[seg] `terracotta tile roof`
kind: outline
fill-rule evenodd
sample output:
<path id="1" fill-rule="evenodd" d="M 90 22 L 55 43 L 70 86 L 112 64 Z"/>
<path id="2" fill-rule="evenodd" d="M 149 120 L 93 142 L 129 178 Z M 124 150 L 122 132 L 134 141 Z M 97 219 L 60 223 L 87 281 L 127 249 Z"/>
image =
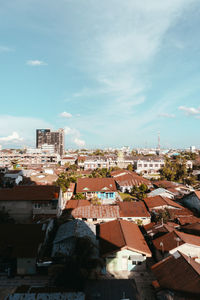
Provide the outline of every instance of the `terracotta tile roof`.
<path id="1" fill-rule="evenodd" d="M 175 254 L 170 256 L 156 264 L 151 267 L 151 268 L 159 283 L 160 288 L 169 289 L 181 292 L 195 294 L 200 294 L 200 264 L 197 263 L 192 259 L 178 251 Z"/>
<path id="2" fill-rule="evenodd" d="M 101 224 L 100 225 L 100 233 L 99 235 L 102 247 L 102 253 L 107 254 L 113 249 L 115 251 L 122 249 L 127 249 L 138 252 L 144 254 L 149 257 L 151 257 L 151 252 L 147 245 L 143 236 L 138 226 L 135 224 L 131 222 L 123 220 L 116 220 Z M 110 244 L 110 248 L 105 246 L 105 241 L 107 245 Z"/>
<path id="3" fill-rule="evenodd" d="M 141 201 L 137 201 L 135 202 L 120 202 L 118 203 L 120 210 L 120 216 L 123 217 L 150 217 L 150 215 L 145 206 L 143 202 Z"/>
<path id="4" fill-rule="evenodd" d="M 118 218 L 120 217 L 119 208 L 118 206 L 105 205 L 93 206 L 95 205 L 92 205 L 88 206 L 83 206 L 75 208 L 72 212 L 72 216 L 75 218 L 85 218 L 89 219 L 93 218 L 102 219 L 107 219 Z"/>
<path id="5" fill-rule="evenodd" d="M 158 187 L 162 187 L 167 189 L 169 188 L 173 188 L 186 187 L 183 185 L 178 183 L 165 180 L 162 180 L 158 181 L 152 182 L 154 183 L 152 184 Z"/>
<path id="6" fill-rule="evenodd" d="M 89 206 L 90 204 L 91 203 L 87 200 L 79 199 L 81 200 L 74 200 L 76 199 L 67 201 L 65 208 L 66 209 L 74 209 L 78 207 L 85 206 Z"/>
<path id="7" fill-rule="evenodd" d="M 76 192 L 78 193 L 91 192 L 95 192 L 99 191 L 104 192 L 115 192 L 117 191 L 116 184 L 113 178 L 79 178 L 77 181 Z"/>
<path id="8" fill-rule="evenodd" d="M 10 201 L 14 200 L 15 201 L 19 200 L 24 201 L 49 201 L 55 198 L 59 195 L 60 191 L 60 188 L 52 185 L 37 185 L 33 186 L 16 186 L 10 189 L 0 189 L 0 201 Z"/>
<path id="9" fill-rule="evenodd" d="M 179 244 L 179 246 L 185 243 L 186 242 L 182 241 L 176 233 L 177 232 L 173 231 L 165 234 L 160 237 L 159 237 L 154 240 L 153 241 L 154 246 L 159 250 L 161 251 L 168 252 L 173 249 L 177 247 Z"/>
<path id="10" fill-rule="evenodd" d="M 142 184 L 144 184 L 148 186 L 150 186 L 152 185 L 150 181 L 146 179 L 141 176 L 140 176 L 134 172 L 129 171 L 125 170 L 121 170 L 121 173 L 119 170 L 111 173 L 112 177 L 114 177 L 115 181 L 121 186 L 138 186 Z"/>
<path id="11" fill-rule="evenodd" d="M 149 209 L 149 210 L 156 209 L 161 206 L 169 206 L 180 209 L 183 209 L 183 207 L 179 204 L 170 199 L 169 198 L 158 195 L 159 196 L 149 197 L 144 199 L 145 204 L 146 204 Z"/>
<path id="12" fill-rule="evenodd" d="M 177 219 L 181 225 L 187 224 L 191 224 L 197 222 L 199 222 L 200 219 L 194 216 L 188 215 L 190 216 L 177 216 Z"/>
<path id="13" fill-rule="evenodd" d="M 163 250 L 168 252 L 173 249 L 185 243 L 192 245 L 199 246 L 200 248 L 200 237 L 190 234 L 188 234 L 174 230 L 175 231 L 173 231 L 162 236 L 158 238 L 153 241 L 154 246 L 159 250 Z M 163 243 L 163 246 L 160 244 Z"/>
<path id="14" fill-rule="evenodd" d="M 172 222 L 169 222 L 165 223 L 156 223 L 158 224 L 152 223 L 148 224 L 144 226 L 145 231 L 149 234 L 153 234 L 154 235 L 158 233 L 166 233 L 171 232 L 176 228 L 180 227 L 181 226 L 177 224 Z"/>

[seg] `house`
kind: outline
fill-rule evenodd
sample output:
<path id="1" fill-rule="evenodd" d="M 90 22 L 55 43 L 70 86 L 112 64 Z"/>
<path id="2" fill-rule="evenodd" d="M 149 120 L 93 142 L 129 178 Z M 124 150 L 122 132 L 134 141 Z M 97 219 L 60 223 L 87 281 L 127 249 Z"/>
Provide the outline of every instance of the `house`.
<path id="1" fill-rule="evenodd" d="M 195 191 L 189 194 L 190 195 L 186 195 L 181 199 L 179 201 L 179 202 L 188 208 L 194 211 L 197 215 L 198 216 L 200 217 L 200 191 Z"/>
<path id="2" fill-rule="evenodd" d="M 188 194 L 195 189 L 191 188 L 193 187 L 189 187 L 179 183 L 165 180 L 159 180 L 161 181 L 157 181 L 153 182 L 153 185 L 157 188 L 163 188 L 167 190 L 173 194 L 175 198 L 183 195 Z"/>
<path id="3" fill-rule="evenodd" d="M 157 223 L 157 224 L 153 222 L 146 225 L 144 225 L 144 230 L 145 230 L 147 235 L 153 239 L 163 235 L 167 233 L 171 232 L 175 229 L 179 229 L 180 227 L 180 225 L 173 222 L 161 223 Z"/>
<path id="4" fill-rule="evenodd" d="M 65 208 L 67 210 L 73 210 L 78 207 L 84 206 L 88 206 L 92 204 L 87 200 L 82 199 L 76 200 L 78 199 L 74 199 L 72 200 L 67 201 Z"/>
<path id="5" fill-rule="evenodd" d="M 152 185 L 150 181 L 135 173 L 127 170 L 118 170 L 112 172 L 111 175 L 115 180 L 117 184 L 118 189 L 122 192 L 124 193 L 128 191 L 128 192 L 132 192 L 131 191 L 134 186 L 140 186 L 141 184 L 145 184 L 148 188 L 152 187 Z"/>
<path id="6" fill-rule="evenodd" d="M 88 222 L 88 223 L 92 223 L 97 224 L 102 222 L 106 222 L 114 220 L 117 218 L 121 217 L 120 216 L 119 206 L 115 205 L 91 205 L 87 206 L 80 206 L 72 210 L 71 215 L 75 218 L 81 219 Z"/>
<path id="7" fill-rule="evenodd" d="M 165 197 L 158 195 L 160 196 L 149 197 L 144 199 L 144 201 L 150 212 L 153 211 L 157 211 L 167 209 L 174 209 L 178 210 L 179 209 L 183 209 L 183 207 L 179 204 L 175 202 L 169 198 Z"/>
<path id="8" fill-rule="evenodd" d="M 141 174 L 158 174 L 160 169 L 163 167 L 164 167 L 165 162 L 164 159 L 153 159 L 149 158 L 151 159 L 139 159 L 134 162 L 134 168 L 136 172 L 136 173 Z"/>
<path id="9" fill-rule="evenodd" d="M 120 219 L 131 221 L 139 225 L 143 225 L 148 224 L 151 222 L 151 217 L 144 204 L 142 201 L 135 201 L 133 202 L 119 202 L 118 204 L 120 212 Z"/>
<path id="10" fill-rule="evenodd" d="M 152 283 L 154 287 L 157 292 L 158 299 L 199 299 L 200 291 L 200 264 L 194 261 L 191 257 L 184 254 L 180 251 L 173 252 L 174 253 L 151 267 L 152 271 L 156 277 L 157 280 Z"/>
<path id="11" fill-rule="evenodd" d="M 55 186 L 41 185 L 36 186 L 16 186 L 10 189 L 0 189 L 0 209 L 2 209 L 9 213 L 9 215 L 13 218 L 18 222 L 28 222 L 32 221 L 36 217 L 40 217 L 45 215 L 54 217 L 60 215 L 65 207 L 65 203 L 62 197 L 62 194 L 60 188 Z"/>
<path id="12" fill-rule="evenodd" d="M 81 220 L 73 220 L 63 224 L 59 227 L 54 240 L 53 242 L 52 257 L 54 257 L 62 255 L 66 256 L 70 256 L 73 254 L 75 247 L 76 240 L 77 238 L 86 237 L 90 239 L 94 246 L 97 246 L 96 235 L 96 229 L 95 225 L 91 224 L 89 224 Z"/>
<path id="13" fill-rule="evenodd" d="M 72 209 L 72 213 L 71 213 L 74 218 L 78 218 L 86 221 L 92 223 L 96 223 L 96 224 L 104 222 L 108 222 L 117 219 L 115 218 L 131 221 L 139 225 L 146 224 L 150 223 L 151 219 L 150 215 L 147 210 L 143 202 L 142 201 L 134 202 L 119 202 L 118 205 L 92 205 L 86 206 L 86 200 L 81 200 L 80 205 L 78 204 L 76 208 L 73 207 L 77 204 L 71 202 L 76 200 L 71 200 L 70 204 L 65 206 Z"/>
<path id="14" fill-rule="evenodd" d="M 186 233 L 195 235 L 200 236 L 200 217 L 198 221 L 198 222 L 191 224 L 189 224 L 181 226 L 181 231 L 185 232 Z"/>
<path id="15" fill-rule="evenodd" d="M 123 220 L 116 220 L 99 225 L 99 230 L 100 248 L 100 252 L 101 256 L 105 259 L 106 269 L 110 274 L 115 274 L 121 271 L 132 271 L 135 269 L 144 269 L 146 266 L 146 258 L 151 257 L 151 252 L 147 245 L 143 236 L 138 226 L 131 222 Z"/>
<path id="16" fill-rule="evenodd" d="M 160 196 L 172 199 L 176 198 L 175 197 L 174 193 L 173 193 L 170 191 L 166 189 L 162 188 L 158 188 L 154 190 L 147 194 L 147 197 L 151 197 Z"/>
<path id="17" fill-rule="evenodd" d="M 40 248 L 44 240 L 45 235 L 44 226 L 41 224 L 1 224 L 0 227 L 0 272 L 9 275 L 16 273 L 15 272 L 19 275 L 32 275 L 36 273 L 36 264 Z"/>
<path id="18" fill-rule="evenodd" d="M 111 204 L 115 202 L 117 197 L 117 191 L 116 184 L 113 178 L 78 178 L 76 188 L 76 193 L 82 193 L 88 200 L 93 198 L 96 197 L 100 200 L 102 204 Z"/>
<path id="19" fill-rule="evenodd" d="M 156 256 L 158 260 L 162 259 L 164 257 L 177 251 L 180 251 L 186 255 L 190 256 L 196 259 L 197 261 L 200 260 L 200 237 L 198 236 L 193 235 L 184 233 L 176 230 L 173 230 L 173 231 L 166 234 L 153 240 L 153 244 L 156 250 Z"/>

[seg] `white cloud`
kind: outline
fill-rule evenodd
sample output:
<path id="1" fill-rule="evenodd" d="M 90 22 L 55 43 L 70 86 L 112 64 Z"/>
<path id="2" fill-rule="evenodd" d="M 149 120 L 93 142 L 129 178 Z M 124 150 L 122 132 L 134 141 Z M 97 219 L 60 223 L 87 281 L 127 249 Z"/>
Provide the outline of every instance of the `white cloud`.
<path id="1" fill-rule="evenodd" d="M 48 64 L 43 61 L 37 60 L 29 60 L 25 63 L 28 65 L 33 66 L 44 66 Z"/>
<path id="2" fill-rule="evenodd" d="M 159 117 L 170 118 L 175 118 L 175 115 L 174 114 L 164 113 L 159 113 L 158 115 Z"/>
<path id="3" fill-rule="evenodd" d="M 0 44 L 0 53 L 5 52 L 11 52 L 14 50 L 12 48 L 5 46 L 1 46 Z"/>
<path id="4" fill-rule="evenodd" d="M 7 115 L 0 115 L 0 136 L 4 139 L 8 137 L 8 136 L 15 137 L 16 137 L 14 144 L 15 146 L 19 146 L 20 147 L 24 145 L 35 147 L 36 143 L 35 134 L 36 136 L 36 129 L 39 128 L 53 128 L 52 124 L 49 123 L 41 119 L 37 118 L 30 117 L 26 117 Z M 7 144 L 9 141 L 9 146 L 13 146 L 13 141 L 8 139 Z M 12 135 L 9 133 L 13 132 L 13 129 L 15 129 L 15 134 L 12 133 Z M 21 137 L 23 137 L 23 140 L 20 140 Z M 17 132 L 18 136 L 16 134 Z"/>
<path id="5" fill-rule="evenodd" d="M 23 141 L 23 138 L 21 137 L 20 136 L 15 130 L 12 134 L 5 137 L 0 137 L 0 142 L 7 143 L 12 142 L 14 143 Z"/>
<path id="6" fill-rule="evenodd" d="M 66 126 L 64 129 L 66 137 L 67 136 L 69 136 L 69 141 L 66 138 L 66 145 L 69 142 L 72 142 L 70 143 L 77 145 L 75 146 L 81 147 L 85 146 L 86 143 L 85 142 L 83 139 L 80 139 L 81 134 L 80 134 L 79 130 L 75 129 L 76 128 L 71 128 Z"/>
<path id="7" fill-rule="evenodd" d="M 68 112 L 65 112 L 65 111 L 61 113 L 60 116 L 66 118 L 71 118 L 72 116 L 72 114 Z"/>
<path id="8" fill-rule="evenodd" d="M 85 141 L 78 138 L 74 138 L 74 140 L 73 140 L 75 144 L 79 147 L 81 147 L 85 146 L 86 142 L 85 144 Z"/>
<path id="9" fill-rule="evenodd" d="M 189 115 L 196 116 L 200 115 L 200 107 L 198 108 L 190 107 L 180 106 L 179 109 L 180 110 L 184 111 L 186 115 Z"/>

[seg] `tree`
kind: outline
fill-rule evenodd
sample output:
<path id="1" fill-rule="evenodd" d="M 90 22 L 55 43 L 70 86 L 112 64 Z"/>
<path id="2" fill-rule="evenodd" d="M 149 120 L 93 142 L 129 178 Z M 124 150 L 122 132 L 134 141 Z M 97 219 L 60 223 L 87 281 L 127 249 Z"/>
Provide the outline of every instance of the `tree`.
<path id="1" fill-rule="evenodd" d="M 128 172 L 129 171 L 133 171 L 133 165 L 131 164 L 130 163 L 127 167 Z"/>
<path id="2" fill-rule="evenodd" d="M 91 200 L 92 205 L 101 205 L 101 203 L 100 199 L 96 196 L 94 196 Z"/>
<path id="3" fill-rule="evenodd" d="M 145 184 L 141 184 L 138 188 L 138 186 L 133 186 L 133 187 L 130 194 L 134 197 L 140 200 L 143 200 L 146 196 L 147 190 L 148 192 L 148 188 Z"/>
<path id="4" fill-rule="evenodd" d="M 61 187 L 62 191 L 65 192 L 66 192 L 66 191 L 69 186 L 70 182 L 68 178 L 67 179 L 64 173 L 61 173 L 58 177 L 58 178 L 55 183 L 55 185 Z"/>
<path id="5" fill-rule="evenodd" d="M 74 198 L 75 199 L 79 200 L 80 199 L 85 199 L 85 198 L 84 194 L 80 193 L 77 193 Z"/>

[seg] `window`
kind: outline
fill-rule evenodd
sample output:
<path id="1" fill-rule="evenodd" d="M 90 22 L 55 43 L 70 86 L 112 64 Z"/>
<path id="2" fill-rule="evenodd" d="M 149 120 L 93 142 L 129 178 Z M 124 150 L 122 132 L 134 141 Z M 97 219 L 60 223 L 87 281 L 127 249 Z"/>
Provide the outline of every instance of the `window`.
<path id="1" fill-rule="evenodd" d="M 39 203 L 35 203 L 34 206 L 35 209 L 37 209 L 41 208 L 41 205 Z"/>
<path id="2" fill-rule="evenodd" d="M 153 164 L 150 164 L 150 167 L 153 167 Z"/>
<path id="3" fill-rule="evenodd" d="M 144 167 L 147 167 L 147 164 L 144 164 Z"/>

